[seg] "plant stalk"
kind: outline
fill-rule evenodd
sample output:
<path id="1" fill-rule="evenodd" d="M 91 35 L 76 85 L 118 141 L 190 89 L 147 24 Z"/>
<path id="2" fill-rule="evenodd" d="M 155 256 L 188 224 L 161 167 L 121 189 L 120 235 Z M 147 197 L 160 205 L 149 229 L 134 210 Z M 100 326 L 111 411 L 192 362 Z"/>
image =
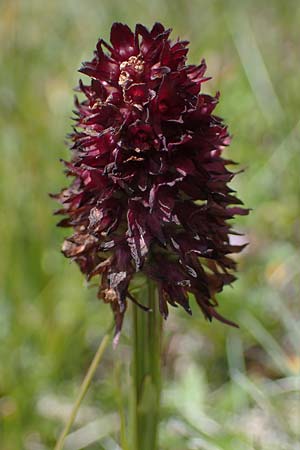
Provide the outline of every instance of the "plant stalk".
<path id="1" fill-rule="evenodd" d="M 72 409 L 71 413 L 63 430 L 55 446 L 54 450 L 62 450 L 64 446 L 65 440 L 67 436 L 70 432 L 73 424 L 76 418 L 78 411 L 83 400 L 87 392 L 97 368 L 102 359 L 104 352 L 108 345 L 110 341 L 110 332 L 108 332 L 103 338 L 100 343 L 96 353 L 88 370 L 81 385 L 79 390 L 78 395 Z"/>
<path id="2" fill-rule="evenodd" d="M 132 401 L 133 411 L 133 437 L 135 450 L 158 450 L 158 430 L 160 411 L 161 377 L 161 345 L 162 323 L 161 316 L 159 312 L 156 289 L 154 284 L 148 281 L 146 290 L 141 290 L 142 295 L 146 296 L 147 301 L 142 302 L 152 309 L 148 313 L 140 309 L 137 305 L 133 305 L 133 377 L 133 397 Z"/>

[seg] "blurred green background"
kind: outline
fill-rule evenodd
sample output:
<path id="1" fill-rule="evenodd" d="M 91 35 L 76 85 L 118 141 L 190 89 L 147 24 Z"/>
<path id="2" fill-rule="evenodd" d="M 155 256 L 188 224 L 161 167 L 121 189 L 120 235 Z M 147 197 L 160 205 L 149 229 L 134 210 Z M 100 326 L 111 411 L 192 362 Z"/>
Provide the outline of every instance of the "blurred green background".
<path id="1" fill-rule="evenodd" d="M 161 450 L 217 450 L 300 449 L 300 310 L 299 306 L 300 258 L 300 158 L 299 147 L 300 127 L 299 50 L 300 4 L 295 0 L 216 1 L 212 0 L 153 0 L 149 2 L 134 0 L 64 0 L 11 0 L 1 2 L 0 31 L 0 119 L 1 247 L 0 270 L 0 450 L 47 450 L 52 448 L 70 410 L 80 383 L 107 325 L 111 320 L 109 308 L 95 299 L 95 289 L 87 287 L 78 269 L 63 258 L 59 250 L 66 230 L 57 230 L 52 212 L 56 206 L 46 194 L 58 191 L 65 183 L 59 157 L 69 158 L 64 142 L 65 136 L 70 130 L 73 92 L 79 76 L 76 71 L 81 62 L 90 58 L 98 37 L 108 38 L 111 22 L 121 21 L 133 26 L 139 21 L 150 27 L 156 20 L 173 28 L 172 38 L 182 37 L 191 40 L 189 62 L 196 63 L 205 56 L 212 80 L 203 87 L 208 93 L 220 90 L 222 94 L 218 114 L 225 118 L 234 137 L 229 155 L 247 169 L 234 183 L 242 199 L 253 211 L 249 217 L 239 219 L 236 226 L 252 244 L 239 257 L 240 279 L 220 296 L 220 311 L 240 324 L 238 331 L 217 323 L 207 324 L 196 307 L 192 318 L 174 309 L 165 327 L 163 404 L 161 428 Z M 118 450 L 118 402 L 129 395 L 130 317 L 128 313 L 119 348 L 107 352 L 82 407 L 73 431 L 66 443 L 66 449 Z"/>

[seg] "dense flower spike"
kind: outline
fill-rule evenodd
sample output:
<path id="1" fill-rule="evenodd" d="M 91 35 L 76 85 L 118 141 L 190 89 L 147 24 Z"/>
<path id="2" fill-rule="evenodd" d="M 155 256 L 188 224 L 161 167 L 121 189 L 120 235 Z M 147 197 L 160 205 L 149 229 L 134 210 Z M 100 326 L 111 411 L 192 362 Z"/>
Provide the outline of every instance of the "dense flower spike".
<path id="1" fill-rule="evenodd" d="M 181 306 L 190 314 L 188 294 L 192 293 L 207 319 L 215 318 L 228 324 L 235 325 L 221 316 L 214 310 L 217 305 L 215 294 L 234 281 L 235 262 L 227 255 L 241 250 L 243 246 L 230 245 L 229 235 L 233 233 L 227 221 L 237 214 L 247 214 L 248 210 L 233 205 L 241 204 L 227 184 L 235 175 L 225 167 L 233 162 L 223 159 L 221 153 L 230 141 L 227 129 L 222 120 L 213 114 L 219 98 L 200 93 L 202 83 L 209 79 L 205 76 L 206 66 L 203 60 L 199 66 L 186 65 L 187 41 L 169 41 L 170 31 L 157 22 L 150 31 L 139 23 L 134 34 L 126 24 L 114 23 L 111 30 L 111 45 L 99 39 L 92 61 L 84 63 L 80 71 L 91 78 L 91 83 L 87 85 L 80 80 L 78 90 L 86 96 L 83 101 L 75 100 L 76 127 L 71 135 L 72 162 L 65 162 L 67 175 L 74 177 L 72 184 L 56 196 L 63 206 L 57 213 L 67 216 L 58 225 L 74 228 L 74 234 L 65 240 L 62 251 L 66 256 L 76 261 L 87 278 L 100 275 L 99 297 L 111 305 L 116 320 L 116 336 L 120 332 L 128 298 L 135 302 L 129 290 L 135 272 L 141 271 L 157 283 L 160 310 L 165 319 L 168 314 L 168 304 Z"/>

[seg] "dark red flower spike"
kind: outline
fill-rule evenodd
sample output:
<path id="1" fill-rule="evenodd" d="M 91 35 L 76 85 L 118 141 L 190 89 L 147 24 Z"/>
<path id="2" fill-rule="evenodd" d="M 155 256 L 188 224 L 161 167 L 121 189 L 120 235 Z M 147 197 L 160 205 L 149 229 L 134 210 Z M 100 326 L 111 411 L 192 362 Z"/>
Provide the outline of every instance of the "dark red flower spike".
<path id="1" fill-rule="evenodd" d="M 206 66 L 203 60 L 199 66 L 186 64 L 187 41 L 169 41 L 170 30 L 166 30 L 161 24 L 155 24 L 151 31 L 141 25 L 137 25 L 134 34 L 126 24 L 114 23 L 111 30 L 111 45 L 99 39 L 92 61 L 84 63 L 80 71 L 92 79 L 86 86 L 80 79 L 78 90 L 84 95 L 83 101 L 75 100 L 76 127 L 71 136 L 72 161 L 66 163 L 66 174 L 74 178 L 70 186 L 55 197 L 64 205 L 57 213 L 67 216 L 58 225 L 74 228 L 74 234 L 65 240 L 62 251 L 66 256 L 76 261 L 88 279 L 100 275 L 99 297 L 111 305 L 115 317 L 117 338 L 120 332 L 128 299 L 136 302 L 129 290 L 134 274 L 140 270 L 158 285 L 160 311 L 164 317 L 168 317 L 168 304 L 181 306 L 190 314 L 189 293 L 193 294 L 205 317 L 210 320 L 214 317 L 223 322 L 234 325 L 217 313 L 215 295 L 234 280 L 235 263 L 228 255 L 242 250 L 243 246 L 231 246 L 229 236 L 232 231 L 228 221 L 238 214 L 247 214 L 248 210 L 235 205 L 241 204 L 228 184 L 235 175 L 226 168 L 232 162 L 222 158 L 222 151 L 231 142 L 225 124 L 213 112 L 218 102 L 219 94 L 214 97 L 201 93 L 201 84 L 209 79 L 205 76 Z"/>

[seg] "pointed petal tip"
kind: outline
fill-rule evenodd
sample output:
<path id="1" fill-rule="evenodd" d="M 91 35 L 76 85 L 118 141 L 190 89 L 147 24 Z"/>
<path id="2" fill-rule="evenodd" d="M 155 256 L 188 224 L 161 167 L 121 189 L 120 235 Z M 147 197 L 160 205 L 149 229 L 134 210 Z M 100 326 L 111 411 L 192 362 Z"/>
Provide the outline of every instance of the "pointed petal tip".
<path id="1" fill-rule="evenodd" d="M 113 348 L 115 351 L 117 347 L 119 342 L 120 336 L 120 331 L 119 331 L 115 333 L 113 340 Z"/>

